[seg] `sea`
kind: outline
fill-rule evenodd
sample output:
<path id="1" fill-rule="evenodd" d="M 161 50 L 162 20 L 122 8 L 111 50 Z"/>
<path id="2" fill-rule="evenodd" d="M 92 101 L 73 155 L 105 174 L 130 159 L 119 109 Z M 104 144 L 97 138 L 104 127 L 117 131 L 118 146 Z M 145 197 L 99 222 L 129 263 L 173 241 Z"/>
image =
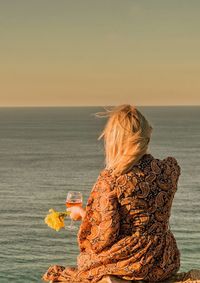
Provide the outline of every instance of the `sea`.
<path id="1" fill-rule="evenodd" d="M 85 206 L 91 190 L 101 170 L 105 167 L 103 141 L 97 139 L 106 123 L 106 118 L 97 118 L 94 113 L 105 110 L 103 106 L 89 107 L 10 107 L 0 108 L 0 283 L 10 282 L 19 283 L 44 282 L 40 278 L 50 265 L 57 264 L 67 266 L 76 265 L 76 258 L 79 252 L 76 235 L 77 231 L 63 229 L 58 232 L 49 228 L 43 220 L 51 207 L 59 211 L 65 211 L 65 203 L 67 192 L 72 190 L 82 192 Z M 156 158 L 162 159 L 171 156 L 176 158 L 181 168 L 181 173 L 178 183 L 178 189 L 175 195 L 170 216 L 170 227 L 176 239 L 181 255 L 181 263 L 180 272 L 200 267 L 200 114 L 200 106 L 137 106 L 149 121 L 153 128 L 152 136 L 149 147 L 149 152 Z M 74 225 L 80 225 L 79 221 Z"/>

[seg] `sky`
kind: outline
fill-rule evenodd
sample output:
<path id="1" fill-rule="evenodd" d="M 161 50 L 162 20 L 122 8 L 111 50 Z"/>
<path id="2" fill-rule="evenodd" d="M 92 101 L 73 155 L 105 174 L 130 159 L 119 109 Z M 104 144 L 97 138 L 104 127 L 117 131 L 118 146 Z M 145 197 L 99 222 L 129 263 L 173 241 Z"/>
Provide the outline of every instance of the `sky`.
<path id="1" fill-rule="evenodd" d="M 0 0 L 0 106 L 81 106 L 114 105 L 129 103 L 133 105 L 200 105 L 200 19 L 199 15 L 200 7 L 200 0 L 56 0 Z"/>

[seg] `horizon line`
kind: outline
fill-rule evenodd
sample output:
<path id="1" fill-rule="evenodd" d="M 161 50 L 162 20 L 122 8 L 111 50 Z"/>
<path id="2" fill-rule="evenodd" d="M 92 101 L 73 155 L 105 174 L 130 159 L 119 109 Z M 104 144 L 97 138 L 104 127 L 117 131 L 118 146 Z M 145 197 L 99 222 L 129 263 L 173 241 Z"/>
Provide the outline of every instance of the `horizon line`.
<path id="1" fill-rule="evenodd" d="M 129 103 L 124 103 L 120 104 L 114 105 L 107 104 L 109 105 L 54 105 L 56 106 L 52 105 L 8 105 L 0 106 L 0 108 L 58 108 L 75 107 L 103 107 L 112 106 L 116 106 L 124 104 L 131 104 Z M 170 105 L 134 105 L 137 107 L 185 107 L 189 106 L 192 107 L 196 107 L 200 106 L 200 104 L 180 104 L 172 105 L 168 104 Z"/>

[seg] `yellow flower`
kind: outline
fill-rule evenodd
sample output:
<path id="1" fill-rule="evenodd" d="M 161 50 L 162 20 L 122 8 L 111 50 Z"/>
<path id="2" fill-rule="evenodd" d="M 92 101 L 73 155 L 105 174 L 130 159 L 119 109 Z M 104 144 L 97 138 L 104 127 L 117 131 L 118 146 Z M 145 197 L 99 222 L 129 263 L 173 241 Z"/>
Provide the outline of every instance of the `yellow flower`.
<path id="1" fill-rule="evenodd" d="M 65 216 L 69 215 L 68 214 L 67 212 L 58 212 L 53 209 L 51 209 L 49 210 L 50 214 L 48 214 L 45 218 L 45 222 L 48 226 L 57 231 L 61 230 L 60 229 L 65 227 L 64 220 Z"/>

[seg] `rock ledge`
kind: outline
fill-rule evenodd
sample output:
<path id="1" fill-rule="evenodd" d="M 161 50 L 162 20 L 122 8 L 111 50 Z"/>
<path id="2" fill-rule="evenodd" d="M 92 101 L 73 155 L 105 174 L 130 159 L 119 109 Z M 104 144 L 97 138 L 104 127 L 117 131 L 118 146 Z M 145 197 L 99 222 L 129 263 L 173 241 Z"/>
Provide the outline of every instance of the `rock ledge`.
<path id="1" fill-rule="evenodd" d="M 200 283 L 200 269 L 191 269 L 190 271 L 186 272 L 178 273 L 169 279 L 163 281 L 159 281 L 159 283 Z M 134 283 L 132 282 L 139 283 L 147 283 L 147 281 L 141 281 L 143 280 L 137 281 L 132 281 L 120 279 L 118 277 L 114 276 L 105 276 L 97 283 Z M 155 283 L 152 281 L 148 283 Z"/>
<path id="2" fill-rule="evenodd" d="M 186 272 L 177 273 L 177 274 L 173 276 L 169 279 L 162 281 L 157 282 L 151 281 L 145 281 L 139 280 L 135 281 L 125 280 L 121 279 L 116 276 L 105 276 L 97 283 L 200 283 L 200 269 L 191 269 L 190 271 Z M 64 281 L 62 282 L 58 282 L 60 283 L 64 283 Z M 49 282 L 51 283 L 51 281 Z"/>

